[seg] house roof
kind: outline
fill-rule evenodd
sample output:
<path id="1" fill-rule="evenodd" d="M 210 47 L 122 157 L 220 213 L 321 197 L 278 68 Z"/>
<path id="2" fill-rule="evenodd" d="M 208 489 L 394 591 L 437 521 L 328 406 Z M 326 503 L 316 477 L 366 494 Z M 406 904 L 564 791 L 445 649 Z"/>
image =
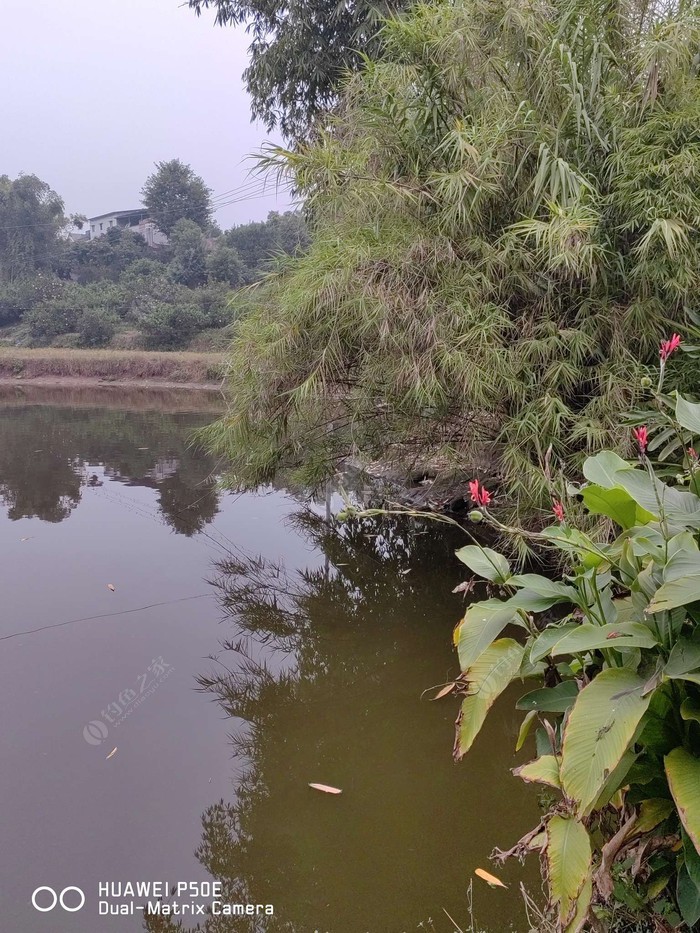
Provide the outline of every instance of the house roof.
<path id="1" fill-rule="evenodd" d="M 107 217 L 124 217 L 134 215 L 141 217 L 147 216 L 148 212 L 145 208 L 138 208 L 133 210 L 117 211 L 113 211 L 99 215 L 96 215 L 88 218 L 88 222 L 98 221 Z"/>

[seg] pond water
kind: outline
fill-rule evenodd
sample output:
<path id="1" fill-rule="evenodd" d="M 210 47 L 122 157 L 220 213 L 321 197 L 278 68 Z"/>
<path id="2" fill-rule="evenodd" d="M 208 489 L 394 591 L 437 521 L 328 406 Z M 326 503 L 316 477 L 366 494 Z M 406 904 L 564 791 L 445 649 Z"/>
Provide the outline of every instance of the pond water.
<path id="1" fill-rule="evenodd" d="M 274 905 L 274 917 L 184 916 L 182 930 L 347 933 L 453 932 L 446 910 L 464 930 L 470 929 L 468 883 L 495 845 L 509 846 L 537 820 L 537 796 L 508 773 L 528 756 L 512 754 L 519 723 L 511 695 L 498 704 L 470 756 L 458 766 L 451 759 L 456 700 L 429 701 L 421 692 L 457 674 L 450 633 L 464 606 L 451 590 L 461 579 L 452 537 L 397 521 L 328 527 L 323 508 L 275 487 L 245 495 L 222 492 L 208 481 L 217 466 L 188 443 L 192 430 L 210 420 L 217 401 L 151 393 L 40 390 L 25 387 L 0 395 L 0 540 L 4 580 L 0 652 L 0 703 L 3 710 L 1 928 L 9 933 L 164 933 L 178 929 L 175 917 L 148 916 L 138 908 L 157 897 L 100 894 L 101 883 L 220 881 L 223 902 Z M 478 927 L 491 933 L 526 928 L 517 884 L 536 886 L 536 864 L 524 870 L 515 863 L 498 872 L 511 887 L 493 891 L 476 879 L 472 898 Z M 86 902 L 80 910 L 35 910 L 31 895 L 39 887 L 82 889 Z M 113 909 L 134 903 L 134 914 L 100 915 L 100 900 Z M 315 792 L 309 781 L 343 788 L 340 797 Z M 46 889 L 34 897 L 39 907 L 49 907 L 54 896 Z M 66 892 L 64 905 L 79 906 L 80 893 Z"/>

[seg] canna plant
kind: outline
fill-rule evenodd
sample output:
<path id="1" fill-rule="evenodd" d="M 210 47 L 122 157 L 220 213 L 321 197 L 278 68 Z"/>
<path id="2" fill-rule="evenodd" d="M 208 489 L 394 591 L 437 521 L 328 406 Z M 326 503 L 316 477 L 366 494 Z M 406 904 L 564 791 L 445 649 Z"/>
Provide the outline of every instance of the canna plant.
<path id="1" fill-rule="evenodd" d="M 650 433 L 644 425 L 634 430 L 640 457 L 632 463 L 607 450 L 585 460 L 584 484 L 568 488 L 571 498 L 579 496 L 588 515 L 605 519 L 616 534 L 589 535 L 569 522 L 562 502 L 554 501 L 555 522 L 531 537 L 561 553 L 567 569 L 557 581 L 535 573 L 516 573 L 502 554 L 474 543 L 460 549 L 456 556 L 499 594 L 471 605 L 453 633 L 462 673 L 453 688 L 464 696 L 456 726 L 455 757 L 460 760 L 471 747 L 493 703 L 512 681 L 539 676 L 544 684 L 521 697 L 516 707 L 525 713 L 517 742 L 518 751 L 534 727 L 537 757 L 514 771 L 524 781 L 544 785 L 556 798 L 540 823 L 507 852 L 495 852 L 496 859 L 539 851 L 558 931 L 586 929 L 591 916 L 606 919 L 615 898 L 635 908 L 654 902 L 657 912 L 668 914 L 668 923 L 657 916 L 655 929 L 671 929 L 674 916 L 692 929 L 700 919 L 700 522 L 700 464 L 691 446 L 673 486 L 659 478 L 648 456 L 656 431 L 673 430 L 683 443 L 700 434 L 700 405 L 676 394 L 673 418 L 668 409 L 672 396 L 660 397 L 658 412 L 666 421 Z M 490 513 L 490 494 L 475 480 L 470 490 L 480 516 L 503 532 L 511 531 Z M 657 396 L 662 392 L 665 345 Z"/>

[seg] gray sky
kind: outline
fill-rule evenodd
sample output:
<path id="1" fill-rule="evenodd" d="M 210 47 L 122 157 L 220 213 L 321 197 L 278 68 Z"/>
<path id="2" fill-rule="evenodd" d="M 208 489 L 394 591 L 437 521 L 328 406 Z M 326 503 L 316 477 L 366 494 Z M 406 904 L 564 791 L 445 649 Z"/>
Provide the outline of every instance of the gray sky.
<path id="1" fill-rule="evenodd" d="M 0 174 L 34 173 L 51 185 L 64 199 L 67 211 L 92 215 L 139 206 L 141 186 L 156 162 L 177 157 L 190 164 L 212 189 L 215 197 L 250 181 L 247 174 L 253 163 L 247 157 L 267 140 L 281 141 L 250 120 L 250 103 L 241 79 L 247 60 L 248 37 L 242 28 L 215 27 L 211 10 L 200 18 L 176 0 L 3 0 L 0 16 L 0 81 L 5 91 L 0 98 Z M 222 227 L 264 218 L 269 210 L 284 210 L 289 204 L 283 193 L 277 198 L 271 183 L 268 196 L 225 206 L 213 215 Z"/>

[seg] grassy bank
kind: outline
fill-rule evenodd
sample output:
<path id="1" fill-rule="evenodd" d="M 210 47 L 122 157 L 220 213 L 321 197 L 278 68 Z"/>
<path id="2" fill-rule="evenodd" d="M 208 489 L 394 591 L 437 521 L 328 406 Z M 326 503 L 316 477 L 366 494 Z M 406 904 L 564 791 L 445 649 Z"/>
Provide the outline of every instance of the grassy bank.
<path id="1" fill-rule="evenodd" d="M 28 349 L 4 349 L 0 350 L 0 379 L 88 379 L 115 382 L 151 381 L 175 384 L 219 384 L 224 372 L 224 355 L 220 353 L 164 352 L 133 350 L 85 350 L 54 348 Z"/>

